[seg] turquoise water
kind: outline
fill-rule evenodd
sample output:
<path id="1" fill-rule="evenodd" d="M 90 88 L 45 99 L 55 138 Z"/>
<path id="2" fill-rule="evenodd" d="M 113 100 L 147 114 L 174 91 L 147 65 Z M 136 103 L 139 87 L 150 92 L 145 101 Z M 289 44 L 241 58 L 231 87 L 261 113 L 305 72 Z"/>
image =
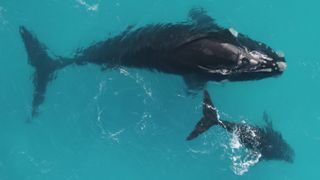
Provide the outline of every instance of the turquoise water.
<path id="1" fill-rule="evenodd" d="M 201 179 L 205 180 L 218 179 L 265 179 L 284 180 L 319 179 L 320 128 L 319 94 L 320 90 L 319 77 L 320 67 L 319 58 L 320 26 L 318 22 L 320 2 L 314 0 L 304 1 L 249 0 L 245 1 L 219 0 L 142 0 L 138 1 L 122 0 L 36 0 L 30 1 L 0 0 L 0 119 L 0 180 L 46 180 L 129 179 Z M 194 141 L 188 143 L 185 138 L 200 118 L 202 94 L 192 97 L 185 95 L 185 86 L 181 77 L 142 70 L 124 68 L 102 72 L 95 66 L 70 66 L 58 72 L 57 77 L 49 86 L 45 102 L 40 108 L 40 116 L 29 123 L 25 122 L 30 117 L 33 86 L 31 78 L 33 70 L 27 63 L 27 56 L 18 32 L 19 25 L 24 25 L 30 29 L 57 55 L 71 56 L 77 48 L 119 33 L 129 25 L 133 24 L 140 26 L 150 23 L 165 22 L 176 22 L 184 20 L 189 9 L 196 6 L 205 8 L 223 27 L 232 27 L 285 53 L 289 69 L 280 77 L 248 82 L 230 83 L 209 83 L 208 88 L 221 116 L 225 119 L 263 125 L 262 114 L 264 110 L 270 114 L 274 126 L 295 150 L 295 162 L 291 164 L 279 161 L 266 161 L 255 163 L 243 147 L 238 148 L 234 139 L 221 128 L 215 127 Z M 240 160 L 234 160 L 240 155 Z"/>

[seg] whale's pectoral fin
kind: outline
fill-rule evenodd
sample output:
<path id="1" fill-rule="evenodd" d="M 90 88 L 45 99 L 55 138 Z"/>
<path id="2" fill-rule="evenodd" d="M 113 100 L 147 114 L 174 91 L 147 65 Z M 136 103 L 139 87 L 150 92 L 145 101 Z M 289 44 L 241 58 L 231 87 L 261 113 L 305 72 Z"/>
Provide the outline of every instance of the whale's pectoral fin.
<path id="1" fill-rule="evenodd" d="M 194 128 L 194 130 L 188 135 L 187 140 L 191 140 L 195 138 L 201 134 L 206 131 L 211 127 L 215 125 L 219 125 L 219 116 L 216 109 L 213 104 L 209 94 L 206 89 L 205 91 L 204 89 L 203 102 L 203 116 Z"/>
<path id="2" fill-rule="evenodd" d="M 202 25 L 209 26 L 213 27 L 218 30 L 223 29 L 216 24 L 214 19 L 208 15 L 207 16 L 207 12 L 202 8 L 193 8 L 189 11 L 188 16 L 192 21 L 194 23 L 198 25 Z"/>
<path id="3" fill-rule="evenodd" d="M 197 92 L 204 89 L 207 83 L 207 80 L 197 75 L 191 74 L 187 75 L 185 75 L 184 74 L 183 79 L 187 87 L 186 89 L 186 93 L 189 95 L 193 95 L 197 94 Z"/>
<path id="4" fill-rule="evenodd" d="M 272 128 L 273 124 L 272 126 L 272 122 L 267 112 L 265 110 L 263 113 L 263 119 L 267 125 L 267 127 L 268 127 Z"/>

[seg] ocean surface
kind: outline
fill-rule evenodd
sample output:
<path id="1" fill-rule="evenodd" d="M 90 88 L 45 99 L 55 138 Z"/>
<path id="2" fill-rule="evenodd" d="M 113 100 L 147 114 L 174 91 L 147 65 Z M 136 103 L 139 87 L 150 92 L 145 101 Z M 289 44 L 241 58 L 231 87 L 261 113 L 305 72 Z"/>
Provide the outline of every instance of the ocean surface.
<path id="1" fill-rule="evenodd" d="M 0 180 L 161 180 L 165 179 L 182 180 L 239 180 L 286 180 L 319 179 L 320 145 L 320 35 L 319 10 L 320 2 L 315 0 L 298 1 L 286 0 L 245 0 L 239 1 L 227 0 L 31 0 L 0 0 Z M 192 142 L 184 140 L 201 116 L 202 92 L 194 96 L 187 96 L 185 92 L 186 87 L 181 77 L 138 69 L 122 68 L 114 70 L 101 71 L 99 67 L 92 65 L 67 67 L 57 73 L 57 78 L 49 84 L 45 102 L 40 107 L 40 115 L 30 122 L 31 106 L 33 89 L 32 76 L 34 70 L 27 62 L 27 55 L 18 31 L 19 25 L 24 25 L 34 33 L 55 55 L 72 56 L 77 48 L 84 47 L 117 34 L 124 30 L 130 25 L 141 26 L 152 23 L 178 22 L 186 20 L 188 11 L 194 7 L 203 7 L 222 27 L 231 27 L 255 39 L 266 43 L 275 49 L 285 53 L 288 67 L 283 76 L 256 81 L 238 82 L 209 83 L 207 87 L 223 119 L 259 125 L 264 125 L 262 115 L 265 110 L 272 119 L 274 128 L 279 131 L 295 151 L 295 158 L 292 164 L 281 161 L 264 161 L 257 163 L 257 159 L 235 139 L 222 128 L 214 127 Z"/>

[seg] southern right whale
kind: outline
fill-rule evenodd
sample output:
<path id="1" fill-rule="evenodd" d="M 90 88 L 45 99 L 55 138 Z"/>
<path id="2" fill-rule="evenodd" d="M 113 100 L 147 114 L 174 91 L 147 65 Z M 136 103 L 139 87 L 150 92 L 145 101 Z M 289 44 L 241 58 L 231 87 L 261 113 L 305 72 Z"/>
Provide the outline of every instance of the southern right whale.
<path id="1" fill-rule="evenodd" d="M 281 75 L 285 69 L 286 65 L 284 57 L 265 44 L 254 40 L 243 34 L 239 33 L 233 29 L 220 27 L 202 8 L 196 8 L 189 11 L 189 20 L 181 23 L 153 24 L 137 28 L 131 26 L 125 31 L 114 37 L 93 44 L 86 48 L 79 48 L 73 57 L 67 57 L 55 56 L 48 52 L 48 48 L 43 44 L 25 27 L 21 26 L 19 30 L 27 52 L 29 64 L 35 68 L 34 76 L 33 80 L 34 88 L 32 107 L 32 117 L 36 116 L 38 112 L 38 107 L 43 103 L 48 83 L 54 79 L 58 70 L 70 65 L 84 65 L 89 63 L 101 66 L 103 70 L 118 67 L 141 68 L 164 73 L 174 74 L 182 76 L 189 89 L 202 90 L 207 81 L 219 81 L 226 80 L 233 81 L 256 80 Z"/>
<path id="2" fill-rule="evenodd" d="M 269 120 L 268 115 L 264 112 L 264 119 L 267 125 L 264 127 L 260 127 L 243 123 L 237 123 L 224 120 L 221 120 L 218 113 L 216 108 L 212 102 L 209 93 L 205 89 L 203 97 L 203 116 L 200 120 L 196 125 L 193 131 L 188 135 L 187 140 L 191 140 L 195 138 L 213 126 L 219 126 L 227 130 L 228 132 L 233 133 L 238 137 L 240 142 L 247 148 L 262 155 L 259 160 L 283 160 L 288 162 L 293 163 L 294 157 L 294 152 L 290 145 L 285 141 L 280 133 L 274 130 L 272 126 L 272 122 Z"/>

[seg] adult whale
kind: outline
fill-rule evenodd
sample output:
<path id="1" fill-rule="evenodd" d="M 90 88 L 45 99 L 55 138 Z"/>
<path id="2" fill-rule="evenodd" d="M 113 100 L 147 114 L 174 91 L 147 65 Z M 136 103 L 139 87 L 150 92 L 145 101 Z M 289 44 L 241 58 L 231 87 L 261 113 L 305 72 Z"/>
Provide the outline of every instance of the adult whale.
<path id="1" fill-rule="evenodd" d="M 200 120 L 196 125 L 194 129 L 187 138 L 187 140 L 191 140 L 195 138 L 213 126 L 220 126 L 228 131 L 228 132 L 233 133 L 238 137 L 240 142 L 247 148 L 252 150 L 261 155 L 260 160 L 283 160 L 292 163 L 294 159 L 294 151 L 290 146 L 283 138 L 281 134 L 273 129 L 272 124 L 268 117 L 266 113 L 264 113 L 264 119 L 267 125 L 264 127 L 260 127 L 252 125 L 221 120 L 219 116 L 216 108 L 212 102 L 209 93 L 205 89 L 203 97 L 203 116 Z"/>
<path id="2" fill-rule="evenodd" d="M 104 69 L 112 68 L 121 66 L 133 68 L 142 68 L 160 72 L 181 75 L 184 79 L 189 89 L 201 89 L 205 85 L 207 81 L 218 81 L 227 80 L 232 81 L 255 80 L 282 74 L 286 67 L 285 59 L 282 55 L 277 53 L 265 44 L 254 40 L 232 29 L 228 29 L 218 26 L 212 18 L 206 14 L 204 10 L 199 8 L 190 10 L 189 15 L 189 20 L 181 23 L 155 24 L 138 28 L 130 27 L 122 33 L 114 37 L 94 44 L 86 48 L 80 48 L 73 57 L 50 56 L 47 51 L 47 47 L 43 44 L 29 31 L 22 25 L 19 30 L 27 52 L 29 64 L 36 69 L 33 77 L 34 90 L 32 106 L 32 117 L 36 116 L 38 112 L 38 107 L 43 103 L 48 83 L 54 79 L 56 71 L 72 64 L 79 65 L 83 65 L 90 63 L 100 65 Z"/>

